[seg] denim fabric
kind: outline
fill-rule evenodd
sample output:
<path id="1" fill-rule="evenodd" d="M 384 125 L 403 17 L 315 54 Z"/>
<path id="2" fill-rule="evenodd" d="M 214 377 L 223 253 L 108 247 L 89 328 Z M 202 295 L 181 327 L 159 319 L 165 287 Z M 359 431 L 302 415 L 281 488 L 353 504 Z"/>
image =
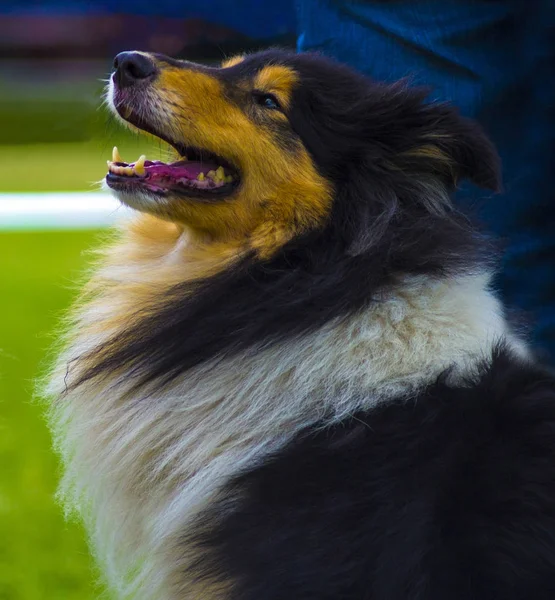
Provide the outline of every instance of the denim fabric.
<path id="1" fill-rule="evenodd" d="M 496 283 L 508 305 L 517 308 L 522 320 L 530 326 L 532 341 L 555 357 L 555 197 L 552 180 L 555 174 L 555 84 L 555 0 L 367 0 L 297 0 L 298 50 L 318 50 L 349 64 L 377 79 L 390 81 L 409 76 L 414 83 L 432 86 L 431 98 L 452 101 L 467 115 L 478 119 L 496 143 L 503 162 L 504 192 L 497 195 L 485 194 L 467 185 L 459 193 L 456 200 L 466 209 L 477 213 L 482 223 L 505 243 L 504 262 Z"/>

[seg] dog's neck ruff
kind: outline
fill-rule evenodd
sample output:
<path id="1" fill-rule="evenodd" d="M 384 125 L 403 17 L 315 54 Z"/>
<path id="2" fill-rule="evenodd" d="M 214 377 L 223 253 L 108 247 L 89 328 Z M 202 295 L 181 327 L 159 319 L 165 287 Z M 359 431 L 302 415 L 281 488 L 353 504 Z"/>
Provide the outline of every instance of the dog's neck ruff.
<path id="1" fill-rule="evenodd" d="M 95 301 L 95 310 L 85 306 L 78 316 L 76 334 L 60 362 L 49 391 L 58 397 L 50 413 L 58 447 L 65 461 L 66 472 L 61 492 L 69 508 L 84 514 L 99 558 L 113 584 L 124 594 L 138 592 L 140 598 L 172 597 L 168 589 L 176 572 L 186 568 L 187 556 L 178 564 L 168 558 L 195 517 L 232 476 L 283 446 L 301 430 L 317 423 L 331 423 L 391 399 L 409 398 L 448 369 L 453 382 L 472 373 L 496 344 L 509 336 L 500 305 L 488 289 L 490 275 L 484 273 L 450 278 L 407 277 L 378 294 L 371 305 L 344 318 L 333 319 L 316 331 L 286 339 L 264 349 L 246 350 L 226 359 L 212 359 L 189 370 L 167 387 L 131 393 L 127 377 L 87 381 L 66 393 L 68 366 L 106 340 L 96 324 L 116 318 L 118 311 L 130 310 L 124 303 Z M 155 271 L 136 264 L 134 274 L 125 273 L 125 279 L 156 277 Z M 118 277 L 118 270 L 110 269 L 110 277 Z"/>

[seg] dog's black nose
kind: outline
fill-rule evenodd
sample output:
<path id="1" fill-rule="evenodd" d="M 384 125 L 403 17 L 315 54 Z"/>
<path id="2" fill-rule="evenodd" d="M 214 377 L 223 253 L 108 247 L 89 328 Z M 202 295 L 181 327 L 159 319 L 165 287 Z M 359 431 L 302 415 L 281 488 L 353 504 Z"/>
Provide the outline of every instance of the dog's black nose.
<path id="1" fill-rule="evenodd" d="M 114 58 L 114 77 L 117 83 L 121 87 L 128 87 L 135 84 L 140 81 L 150 78 L 156 73 L 156 67 L 150 58 L 138 52 L 121 52 Z"/>

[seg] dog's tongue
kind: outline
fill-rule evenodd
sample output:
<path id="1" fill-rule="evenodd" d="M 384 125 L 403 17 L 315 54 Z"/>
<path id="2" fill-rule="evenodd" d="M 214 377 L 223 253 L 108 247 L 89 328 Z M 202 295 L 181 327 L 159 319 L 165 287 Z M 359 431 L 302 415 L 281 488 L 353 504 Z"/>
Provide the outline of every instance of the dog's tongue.
<path id="1" fill-rule="evenodd" d="M 213 161 L 190 161 L 184 158 L 170 164 L 159 161 L 150 161 L 143 155 L 135 162 L 127 163 L 122 160 L 116 147 L 113 148 L 112 161 L 107 161 L 109 172 L 114 175 L 153 180 L 158 184 L 170 182 L 185 184 L 192 182 L 201 187 L 221 187 L 225 184 L 233 182 L 233 176 L 222 166 Z"/>
<path id="2" fill-rule="evenodd" d="M 148 174 L 155 177 L 164 177 L 180 179 L 183 178 L 196 180 L 201 173 L 205 174 L 212 171 L 216 172 L 219 166 L 212 162 L 189 161 L 179 161 L 174 163 L 168 164 L 157 161 L 145 161 L 144 166 Z"/>

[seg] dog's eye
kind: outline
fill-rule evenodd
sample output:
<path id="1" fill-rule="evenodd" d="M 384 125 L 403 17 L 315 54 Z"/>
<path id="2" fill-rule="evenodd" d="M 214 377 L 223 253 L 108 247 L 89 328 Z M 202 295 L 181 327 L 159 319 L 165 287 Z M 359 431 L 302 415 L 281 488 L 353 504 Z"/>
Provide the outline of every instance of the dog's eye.
<path id="1" fill-rule="evenodd" d="M 265 108 L 275 110 L 280 110 L 281 108 L 279 103 L 277 99 L 274 95 L 270 94 L 262 93 L 257 93 L 255 92 L 254 96 L 257 104 Z"/>

